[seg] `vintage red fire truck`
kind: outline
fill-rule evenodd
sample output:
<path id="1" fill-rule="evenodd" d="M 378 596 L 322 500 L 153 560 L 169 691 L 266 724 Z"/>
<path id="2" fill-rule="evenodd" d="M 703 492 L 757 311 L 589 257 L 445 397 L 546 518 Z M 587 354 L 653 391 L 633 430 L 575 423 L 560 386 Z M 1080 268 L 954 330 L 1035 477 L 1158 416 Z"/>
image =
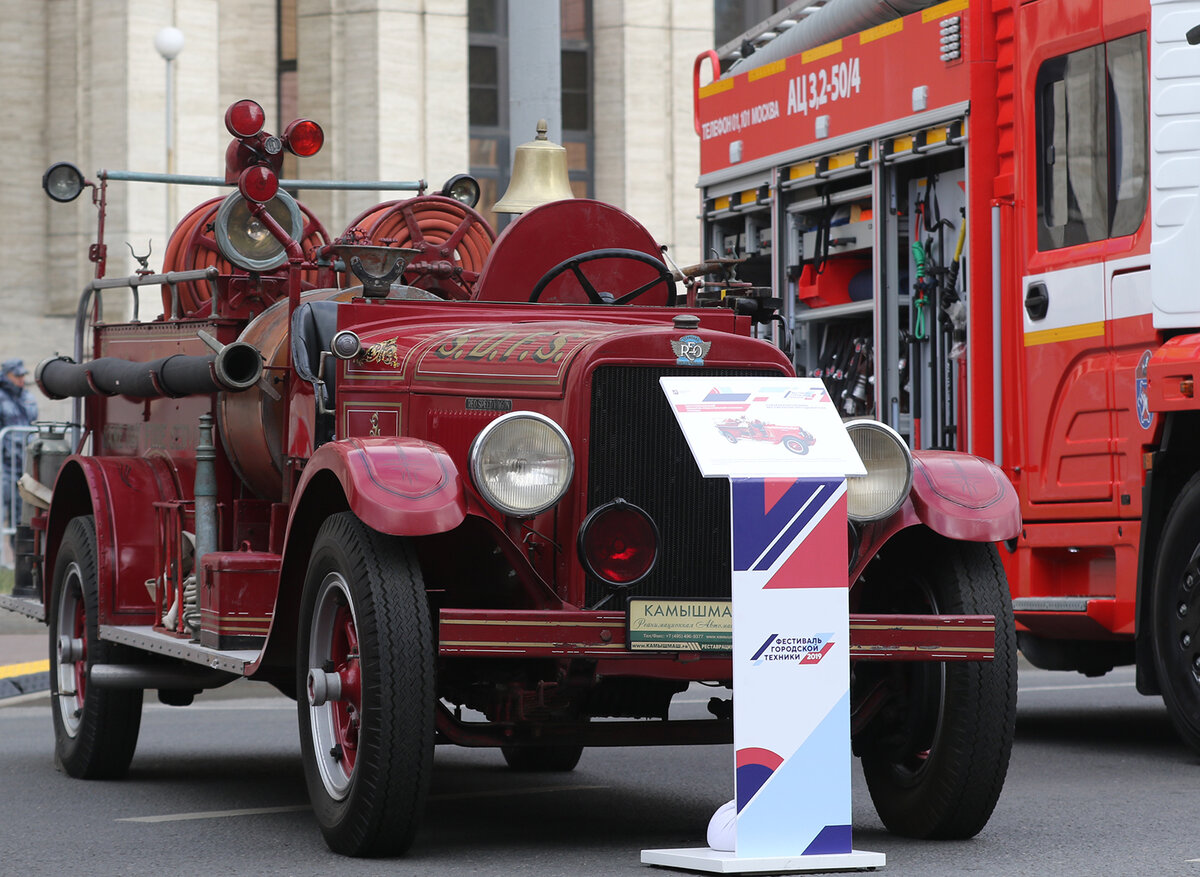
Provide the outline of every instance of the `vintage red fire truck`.
<path id="1" fill-rule="evenodd" d="M 751 52 L 709 82 L 721 59 L 709 52 L 696 60 L 696 125 L 701 141 L 706 247 L 748 257 L 742 274 L 783 297 L 799 373 L 822 376 L 847 413 L 873 413 L 919 448 L 954 448 L 1000 464 L 1020 495 L 1023 528 L 1001 547 L 1023 654 L 1037 666 L 1096 675 L 1136 661 L 1139 691 L 1162 695 L 1181 737 L 1200 749 L 1200 457 L 1197 452 L 1200 409 L 1195 383 L 1200 357 L 1200 308 L 1194 268 L 1200 218 L 1197 182 L 1200 54 L 1187 37 L 1200 22 L 1200 5 L 1186 0 L 1019 0 L 891 3 L 909 15 L 885 19 L 880 4 L 838 0 Z"/>
<path id="2" fill-rule="evenodd" d="M 783 445 L 787 450 L 800 455 L 806 455 L 815 442 L 815 438 L 806 430 L 801 427 L 767 423 L 758 419 L 748 420 L 744 417 L 738 418 L 727 418 L 717 423 L 716 427 L 723 437 L 734 444 L 742 440 L 751 440 Z"/>
<path id="3" fill-rule="evenodd" d="M 710 720 L 675 720 L 670 701 L 695 681 L 730 687 L 730 643 L 643 642 L 628 632 L 630 607 L 714 612 L 730 601 L 730 486 L 701 477 L 658 383 L 663 375 L 793 377 L 793 365 L 777 346 L 752 336 L 772 316 L 753 295 L 729 294 L 707 307 L 703 276 L 726 266 L 724 259 L 675 271 L 647 229 L 617 207 L 575 198 L 528 208 L 497 237 L 472 204 L 470 178 L 456 178 L 442 191 L 376 205 L 334 237 L 286 191 L 312 184 L 279 180 L 281 154 L 313 155 L 324 135 L 309 119 L 270 136 L 257 103 L 239 100 L 227 112 L 226 196 L 198 206 L 176 228 L 161 272 L 105 279 L 103 236 L 90 247 L 98 272 L 80 299 L 75 356 L 45 360 L 36 371 L 43 393 L 78 399 L 82 433 L 59 459 L 35 440 L 24 480 L 30 500 L 53 485 L 30 527 L 30 577 L 2 604 L 48 622 L 56 758 L 71 777 L 120 777 L 135 754 L 144 690 L 183 707 L 199 692 L 242 678 L 267 682 L 297 700 L 304 769 L 315 815 L 331 849 L 350 855 L 399 854 L 412 842 L 429 784 L 435 743 L 498 748 L 515 770 L 572 770 L 585 747 L 730 741 L 730 692 L 712 699 Z M 1019 535 L 1016 493 L 996 466 L 961 452 L 910 451 L 892 430 L 872 420 L 849 427 L 870 474 L 849 483 L 853 735 L 876 805 L 890 829 L 922 837 L 969 837 L 985 825 L 1004 783 L 1015 720 L 1015 631 L 996 542 Z M 64 202 L 90 187 L 103 230 L 108 180 L 163 180 L 154 174 L 100 172 L 92 183 L 70 164 L 48 170 L 46 192 Z M 105 322 L 101 299 L 161 290 L 163 317 Z"/>

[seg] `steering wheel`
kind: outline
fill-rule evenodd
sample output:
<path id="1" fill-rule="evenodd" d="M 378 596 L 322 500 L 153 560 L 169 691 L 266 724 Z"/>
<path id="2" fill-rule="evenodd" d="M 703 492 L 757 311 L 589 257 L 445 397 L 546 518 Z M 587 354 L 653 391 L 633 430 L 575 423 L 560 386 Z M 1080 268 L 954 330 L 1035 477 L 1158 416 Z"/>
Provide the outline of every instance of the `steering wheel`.
<path id="1" fill-rule="evenodd" d="M 668 307 L 675 304 L 676 295 L 673 274 L 662 261 L 646 253 L 636 250 L 621 248 L 606 248 L 592 250 L 569 258 L 554 266 L 537 281 L 530 295 L 529 302 L 537 302 L 548 285 L 568 271 L 572 272 L 592 304 L 625 304 L 640 296 L 660 283 L 664 284 L 668 291 Z M 654 268 L 658 275 L 652 280 L 618 297 L 610 293 L 598 292 L 582 271 L 581 264 L 602 259 L 621 259 L 643 263 Z"/>

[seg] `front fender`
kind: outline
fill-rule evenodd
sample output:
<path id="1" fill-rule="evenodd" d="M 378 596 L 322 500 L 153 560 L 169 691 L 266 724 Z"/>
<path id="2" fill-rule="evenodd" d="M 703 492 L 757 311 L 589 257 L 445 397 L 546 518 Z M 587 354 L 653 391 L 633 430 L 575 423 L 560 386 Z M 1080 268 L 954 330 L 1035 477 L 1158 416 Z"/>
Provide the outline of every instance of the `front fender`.
<path id="1" fill-rule="evenodd" d="M 914 511 L 922 522 L 941 535 L 960 541 L 993 542 L 1013 538 L 1020 534 L 1021 518 L 1017 493 L 1001 469 L 988 461 L 965 453 L 945 451 L 913 451 L 914 473 L 911 497 Z"/>
<path id="2" fill-rule="evenodd" d="M 329 472 L 337 478 L 351 510 L 364 524 L 381 533 L 403 536 L 419 536 L 450 531 L 461 524 L 466 517 L 467 503 L 461 477 L 449 455 L 439 446 L 419 439 L 386 437 L 360 438 L 356 437 L 323 444 L 308 461 L 297 489 L 297 498 L 302 498 L 307 487 L 320 473 Z"/>
<path id="3" fill-rule="evenodd" d="M 1021 526 L 1019 503 L 1016 491 L 1000 469 L 990 462 L 964 453 L 943 451 L 913 451 L 914 475 L 909 497 L 893 515 L 886 519 L 866 524 L 860 528 L 849 579 L 854 583 L 872 558 L 894 534 L 907 527 L 923 525 L 948 538 L 963 541 L 992 542 L 1013 538 L 1019 534 Z"/>

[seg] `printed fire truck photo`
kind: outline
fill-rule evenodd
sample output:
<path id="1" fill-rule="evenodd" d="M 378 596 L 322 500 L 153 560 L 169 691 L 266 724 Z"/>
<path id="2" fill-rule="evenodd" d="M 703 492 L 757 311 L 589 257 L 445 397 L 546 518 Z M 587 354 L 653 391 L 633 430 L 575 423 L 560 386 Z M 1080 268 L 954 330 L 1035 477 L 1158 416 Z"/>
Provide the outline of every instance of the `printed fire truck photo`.
<path id="1" fill-rule="evenodd" d="M 79 300 L 73 354 L 40 362 L 35 380 L 47 397 L 74 400 L 76 425 L 33 441 L 22 483 L 33 512 L 14 594 L 1 602 L 48 625 L 55 759 L 72 778 L 121 778 L 135 758 L 144 694 L 185 709 L 198 693 L 244 678 L 265 683 L 295 699 L 304 773 L 314 815 L 331 850 L 351 856 L 399 855 L 413 843 L 429 789 L 436 744 L 498 748 L 512 771 L 571 771 L 587 747 L 731 742 L 731 649 L 633 648 L 628 631 L 629 600 L 684 600 L 711 607 L 731 600 L 730 484 L 702 477 L 658 382 L 665 376 L 794 378 L 794 362 L 764 335 L 780 323 L 767 295 L 702 295 L 734 262 L 724 258 L 678 269 L 637 219 L 612 206 L 523 178 L 537 164 L 528 152 L 560 149 L 543 138 L 520 147 L 503 208 L 518 214 L 498 236 L 474 206 L 479 186 L 468 176 L 369 209 L 333 235 L 293 195 L 305 182 L 280 180 L 281 155 L 313 156 L 326 139 L 318 123 L 302 118 L 273 135 L 258 104 L 241 99 L 226 111 L 225 196 L 196 205 L 174 229 L 160 270 L 107 278 L 103 232 L 109 180 L 155 182 L 161 175 L 101 170 L 90 179 L 70 163 L 53 164 L 43 181 L 50 198 L 65 203 L 89 190 L 98 215 L 94 276 Z M 848 480 L 852 740 L 878 811 L 890 831 L 921 838 L 970 838 L 986 825 L 1003 786 L 1014 734 L 1017 654 L 1013 615 L 996 542 L 1021 539 L 1017 492 L 994 464 L 956 450 L 910 450 L 893 428 L 862 418 L 847 427 L 868 474 Z M 671 699 L 696 681 L 718 686 L 708 720 L 672 720 Z M 147 295 L 162 303 L 162 317 L 139 320 Z M 123 301 L 133 319 L 107 321 Z"/>
<path id="2" fill-rule="evenodd" d="M 1037 668 L 1100 676 L 1120 665 L 1135 665 L 1138 691 L 1161 696 L 1180 739 L 1200 752 L 1200 586 L 1200 306 L 1195 283 L 1200 201 L 1195 175 L 1200 69 L 1200 4 L 1191 0 L 1037 0 L 997 3 L 908 1 L 885 4 L 836 0 L 795 23 L 776 16 L 732 43 L 697 57 L 693 66 L 695 126 L 700 142 L 705 246 L 761 280 L 783 304 L 798 374 L 821 377 L 844 411 L 866 410 L 895 429 L 915 449 L 961 450 L 997 463 L 1018 493 L 1022 527 L 998 546 L 1011 593 L 1020 652 Z"/>
<path id="3" fill-rule="evenodd" d="M 815 442 L 815 438 L 803 427 L 766 423 L 759 419 L 749 419 L 742 417 L 722 420 L 715 425 L 720 434 L 731 443 L 735 444 L 740 440 L 752 440 L 781 445 L 794 454 L 806 455 Z"/>

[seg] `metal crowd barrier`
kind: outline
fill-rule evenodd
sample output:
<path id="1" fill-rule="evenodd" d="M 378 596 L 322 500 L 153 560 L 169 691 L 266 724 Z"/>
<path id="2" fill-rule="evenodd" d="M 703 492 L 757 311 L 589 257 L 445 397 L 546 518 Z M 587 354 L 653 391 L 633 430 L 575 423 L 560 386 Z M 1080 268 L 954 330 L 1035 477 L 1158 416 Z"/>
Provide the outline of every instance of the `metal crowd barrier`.
<path id="1" fill-rule="evenodd" d="M 12 569 L 16 561 L 11 542 L 21 521 L 22 503 L 17 488 L 17 483 L 23 471 L 24 451 L 29 435 L 38 431 L 37 426 L 13 426 L 0 429 L 0 511 L 0 566 Z M 5 452 L 10 441 L 15 444 L 15 453 Z M 9 472 L 9 460 L 16 471 Z"/>

